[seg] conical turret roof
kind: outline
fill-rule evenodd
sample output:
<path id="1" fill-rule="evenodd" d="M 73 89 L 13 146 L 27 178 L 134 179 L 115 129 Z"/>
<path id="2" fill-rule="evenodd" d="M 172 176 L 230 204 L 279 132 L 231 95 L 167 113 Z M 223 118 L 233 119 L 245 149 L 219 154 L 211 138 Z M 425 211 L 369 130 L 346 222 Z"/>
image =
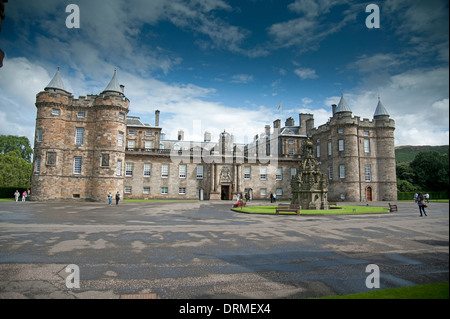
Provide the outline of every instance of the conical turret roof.
<path id="1" fill-rule="evenodd" d="M 105 89 L 102 93 L 102 94 L 107 93 L 112 93 L 110 92 L 123 94 L 122 90 L 117 79 L 116 74 L 116 69 L 114 69 L 114 73 L 112 78 L 111 80 Z"/>
<path id="2" fill-rule="evenodd" d="M 54 76 L 50 82 L 45 88 L 44 90 L 51 89 L 56 89 L 66 91 L 62 80 L 60 76 L 59 67 L 58 68 Z"/>
<path id="3" fill-rule="evenodd" d="M 384 106 L 381 102 L 380 98 L 378 98 L 378 103 L 374 114 L 374 118 L 376 116 L 389 116 L 389 114 L 385 107 Z"/>
<path id="4" fill-rule="evenodd" d="M 346 102 L 343 96 L 343 94 L 341 94 L 341 98 L 337 107 L 335 110 L 335 113 L 344 112 L 352 112 L 350 108 Z"/>

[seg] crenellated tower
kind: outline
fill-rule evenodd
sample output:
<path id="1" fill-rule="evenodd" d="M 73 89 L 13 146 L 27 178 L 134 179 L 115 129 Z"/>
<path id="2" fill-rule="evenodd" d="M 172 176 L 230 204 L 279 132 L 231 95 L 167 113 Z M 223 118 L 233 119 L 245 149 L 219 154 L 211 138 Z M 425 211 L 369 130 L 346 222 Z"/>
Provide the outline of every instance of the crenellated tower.
<path id="1" fill-rule="evenodd" d="M 122 171 L 125 160 L 126 118 L 129 107 L 129 100 L 124 96 L 123 87 L 118 84 L 115 71 L 110 82 L 103 92 L 97 95 L 80 96 L 77 100 L 65 88 L 58 69 L 54 77 L 42 92 L 38 93 L 36 99 L 37 110 L 34 159 L 32 179 L 32 200 L 48 200 L 69 199 L 92 200 L 105 200 L 108 192 L 114 193 L 118 191 L 123 195 L 123 176 Z"/>

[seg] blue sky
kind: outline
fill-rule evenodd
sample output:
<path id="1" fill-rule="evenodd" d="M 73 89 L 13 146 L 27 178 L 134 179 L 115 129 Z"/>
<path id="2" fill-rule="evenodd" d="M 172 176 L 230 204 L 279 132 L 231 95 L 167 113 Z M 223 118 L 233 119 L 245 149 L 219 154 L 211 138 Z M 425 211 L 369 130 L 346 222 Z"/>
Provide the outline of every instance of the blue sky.
<path id="1" fill-rule="evenodd" d="M 449 68 L 448 1 L 388 0 L 384 1 L 312 0 L 273 1 L 269 0 L 200 0 L 184 1 L 180 0 L 42 1 L 8 1 L 0 35 L 0 47 L 7 54 L 0 72 L 0 134 L 26 135 L 32 141 L 34 136 L 35 96 L 49 83 L 59 65 L 66 89 L 76 97 L 99 93 L 106 87 L 116 67 L 119 82 L 125 85 L 125 94 L 131 101 L 129 114 L 140 116 L 146 122 L 154 124 L 154 110 L 161 110 L 161 125 L 168 138 L 176 138 L 177 130 L 184 129 L 186 139 L 200 140 L 204 130 L 211 131 L 214 140 L 223 129 L 235 134 L 237 142 L 249 141 L 277 118 L 284 120 L 291 116 L 298 122 L 299 112 L 314 114 L 316 127 L 325 123 L 331 115 L 331 104 L 338 102 L 342 91 L 354 115 L 372 119 L 379 96 L 396 123 L 395 145 L 448 145 L 449 133 Z M 66 6 L 72 3 L 80 7 L 80 29 L 66 28 Z M 366 28 L 367 4 L 377 4 L 380 9 L 380 29 Z"/>

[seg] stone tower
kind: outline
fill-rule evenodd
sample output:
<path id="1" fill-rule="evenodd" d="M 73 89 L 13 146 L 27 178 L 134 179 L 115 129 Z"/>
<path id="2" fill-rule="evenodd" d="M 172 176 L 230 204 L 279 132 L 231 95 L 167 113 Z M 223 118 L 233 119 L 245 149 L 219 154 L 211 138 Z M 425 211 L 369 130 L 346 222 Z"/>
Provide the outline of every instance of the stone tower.
<path id="1" fill-rule="evenodd" d="M 122 172 L 125 160 L 126 117 L 129 106 L 129 101 L 124 95 L 122 87 L 118 83 L 115 71 L 111 81 L 103 92 L 98 95 L 81 96 L 76 100 L 70 92 L 66 91 L 58 69 L 54 77 L 42 92 L 38 93 L 36 99 L 37 112 L 34 157 L 32 180 L 32 200 L 51 200 L 66 199 L 89 200 L 105 200 L 108 191 L 123 193 L 123 176 Z"/>
<path id="2" fill-rule="evenodd" d="M 365 119 L 353 115 L 351 110 L 342 95 L 338 105 L 332 105 L 333 114 L 327 123 L 312 130 L 312 139 L 315 145 L 315 156 L 321 163 L 322 172 L 328 175 L 329 185 L 328 199 L 332 201 L 384 201 L 397 199 L 397 190 L 395 166 L 395 157 L 394 138 L 395 122 L 390 118 L 386 109 L 379 99 L 373 120 Z"/>

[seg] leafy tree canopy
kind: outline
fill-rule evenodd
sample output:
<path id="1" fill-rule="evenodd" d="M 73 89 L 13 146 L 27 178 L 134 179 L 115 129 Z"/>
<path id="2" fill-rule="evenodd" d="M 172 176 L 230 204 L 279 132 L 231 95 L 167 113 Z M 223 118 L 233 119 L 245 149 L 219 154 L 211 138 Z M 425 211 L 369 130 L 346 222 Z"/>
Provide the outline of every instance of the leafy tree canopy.
<path id="1" fill-rule="evenodd" d="M 19 155 L 19 157 L 23 159 L 29 163 L 31 163 L 31 159 L 33 152 L 32 147 L 31 149 L 30 143 L 27 137 L 23 136 L 19 137 L 20 136 L 8 135 L 0 135 L 0 154 L 6 155 L 11 152 L 14 152 Z"/>

